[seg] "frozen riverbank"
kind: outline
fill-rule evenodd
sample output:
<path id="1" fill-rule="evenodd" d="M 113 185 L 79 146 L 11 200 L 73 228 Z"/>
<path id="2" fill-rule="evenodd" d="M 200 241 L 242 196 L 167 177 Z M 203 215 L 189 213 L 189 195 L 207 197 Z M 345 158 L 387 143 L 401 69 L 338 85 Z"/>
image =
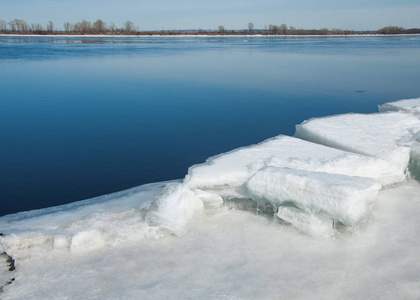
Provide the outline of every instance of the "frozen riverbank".
<path id="1" fill-rule="evenodd" d="M 0 217 L 1 244 L 4 250 L 16 260 L 15 282 L 5 288 L 4 299 L 80 298 L 80 295 L 96 298 L 217 298 L 244 299 L 289 297 L 302 299 L 323 297 L 330 298 L 416 298 L 420 289 L 417 276 L 420 270 L 416 265 L 419 236 L 416 219 L 420 212 L 419 183 L 407 177 L 406 168 L 419 163 L 417 152 L 420 128 L 418 116 L 408 113 L 420 105 L 420 99 L 408 102 L 411 108 L 398 112 L 363 115 L 345 115 L 309 120 L 298 127 L 298 136 L 311 137 L 314 143 L 290 137 L 282 136 L 211 158 L 204 164 L 191 167 L 184 181 L 149 185 L 115 194 L 60 207 Z M 284 208 L 298 214 L 284 213 Z"/>

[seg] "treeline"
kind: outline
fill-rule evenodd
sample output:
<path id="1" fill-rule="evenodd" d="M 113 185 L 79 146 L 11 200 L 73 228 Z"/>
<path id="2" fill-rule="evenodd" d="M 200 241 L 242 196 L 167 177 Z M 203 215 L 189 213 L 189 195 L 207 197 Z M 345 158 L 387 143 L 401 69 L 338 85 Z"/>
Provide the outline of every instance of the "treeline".
<path id="1" fill-rule="evenodd" d="M 248 34 L 253 35 L 257 34 L 264 35 L 342 35 L 365 34 L 420 34 L 420 28 L 405 29 L 401 27 L 392 26 L 388 26 L 375 31 L 359 31 L 323 28 L 319 29 L 299 29 L 292 26 L 288 27 L 286 24 L 276 25 L 271 24 L 263 29 L 254 29 L 254 25 L 252 22 L 248 23 L 248 29 L 238 30 L 228 30 L 222 25 L 218 26 L 218 30 L 205 30 L 201 29 L 195 30 L 182 30 L 140 31 L 138 27 L 131 21 L 125 21 L 122 27 L 118 27 L 113 23 L 108 24 L 98 18 L 94 23 L 84 20 L 75 23 L 65 22 L 60 30 L 56 29 L 52 21 L 48 21 L 44 26 L 38 23 L 33 23 L 29 24 L 25 21 L 21 19 L 15 19 L 8 22 L 0 19 L 0 33 L 7 34 L 19 33 L 20 34 L 76 34 L 81 35 L 98 34 L 117 35 L 121 34 L 130 35 L 154 35 L 158 34 L 173 35 L 185 34 L 190 35 L 202 34 L 209 35 L 241 35 Z"/>
<path id="2" fill-rule="evenodd" d="M 123 27 L 118 28 L 114 23 L 106 24 L 103 20 L 99 19 L 92 23 L 88 21 L 84 20 L 74 23 L 66 22 L 62 25 L 64 30 L 56 30 L 52 21 L 50 21 L 44 26 L 38 23 L 33 23 L 29 24 L 25 21 L 21 19 L 15 19 L 8 22 L 0 19 L 0 33 L 41 34 L 115 34 L 135 34 L 139 32 L 138 28 L 130 21 L 126 21 L 123 25 Z"/>

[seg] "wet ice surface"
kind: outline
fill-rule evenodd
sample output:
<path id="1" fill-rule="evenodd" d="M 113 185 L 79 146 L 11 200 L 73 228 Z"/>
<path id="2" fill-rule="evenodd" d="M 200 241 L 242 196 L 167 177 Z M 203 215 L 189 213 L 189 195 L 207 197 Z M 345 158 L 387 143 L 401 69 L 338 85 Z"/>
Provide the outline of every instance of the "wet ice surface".
<path id="1" fill-rule="evenodd" d="M 329 145 L 345 145 L 345 149 L 359 154 L 339 150 L 291 137 L 282 136 L 211 158 L 206 163 L 191 167 L 185 180 L 145 185 L 122 192 L 62 206 L 0 217 L 0 247 L 16 260 L 15 282 L 4 286 L 3 299 L 77 299 L 81 297 L 97 299 L 144 299 L 153 298 L 176 299 L 272 299 L 284 298 L 305 299 L 360 299 L 364 298 L 415 299 L 420 297 L 419 260 L 420 233 L 417 223 L 420 212 L 420 183 L 404 173 L 408 168 L 416 179 L 419 159 L 419 119 L 405 111 L 366 115 L 343 115 L 311 120 L 302 124 L 298 135 Z M 2 264 L 0 280 L 7 281 L 11 276 Z M 336 134 L 339 126 L 346 134 Z"/>

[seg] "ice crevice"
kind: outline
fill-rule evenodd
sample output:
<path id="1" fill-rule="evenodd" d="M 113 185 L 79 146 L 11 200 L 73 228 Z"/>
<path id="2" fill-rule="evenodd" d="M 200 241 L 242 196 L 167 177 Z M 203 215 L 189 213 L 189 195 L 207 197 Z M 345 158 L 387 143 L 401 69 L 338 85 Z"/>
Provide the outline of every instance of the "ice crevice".
<path id="1" fill-rule="evenodd" d="M 189 220 L 204 209 L 218 209 L 231 199 L 253 200 L 260 207 L 272 206 L 271 214 L 310 236 L 328 238 L 337 236 L 336 222 L 348 227 L 360 226 L 368 221 L 378 193 L 384 187 L 402 182 L 410 175 L 418 180 L 420 176 L 420 122 L 419 115 L 420 98 L 387 103 L 380 106 L 380 112 L 372 114 L 346 114 L 308 120 L 296 126 L 295 137 L 280 135 L 256 144 L 211 157 L 204 163 L 192 166 L 183 180 L 146 185 L 113 194 L 58 207 L 0 217 L 0 227 L 4 235 L 0 237 L 0 252 L 6 252 L 18 261 L 56 253 L 78 255 L 108 247 L 117 247 L 134 244 L 143 238 L 157 238 L 168 233 L 180 236 L 187 229 Z"/>

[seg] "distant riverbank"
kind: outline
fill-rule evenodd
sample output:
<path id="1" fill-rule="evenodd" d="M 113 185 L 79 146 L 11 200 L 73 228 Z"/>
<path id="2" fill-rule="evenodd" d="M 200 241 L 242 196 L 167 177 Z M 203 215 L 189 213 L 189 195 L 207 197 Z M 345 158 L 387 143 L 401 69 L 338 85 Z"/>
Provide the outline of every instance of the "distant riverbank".
<path id="1" fill-rule="evenodd" d="M 279 38 L 296 37 L 345 37 L 372 36 L 376 37 L 383 36 L 420 36 L 420 33 L 412 34 L 390 34 L 368 33 L 346 34 L 331 34 L 325 35 L 317 34 L 312 34 L 284 35 L 262 34 L 202 34 L 204 33 L 196 34 L 183 33 L 181 34 L 176 34 L 153 32 L 155 33 L 151 33 L 127 34 L 74 34 L 64 33 L 44 34 L 22 33 L 0 33 L 0 36 L 11 37 L 12 36 L 20 37 L 18 36 L 33 37 L 84 37 L 88 38 L 92 37 L 96 38 L 107 37 L 119 37 L 123 38 L 136 37 L 275 37 Z"/>

